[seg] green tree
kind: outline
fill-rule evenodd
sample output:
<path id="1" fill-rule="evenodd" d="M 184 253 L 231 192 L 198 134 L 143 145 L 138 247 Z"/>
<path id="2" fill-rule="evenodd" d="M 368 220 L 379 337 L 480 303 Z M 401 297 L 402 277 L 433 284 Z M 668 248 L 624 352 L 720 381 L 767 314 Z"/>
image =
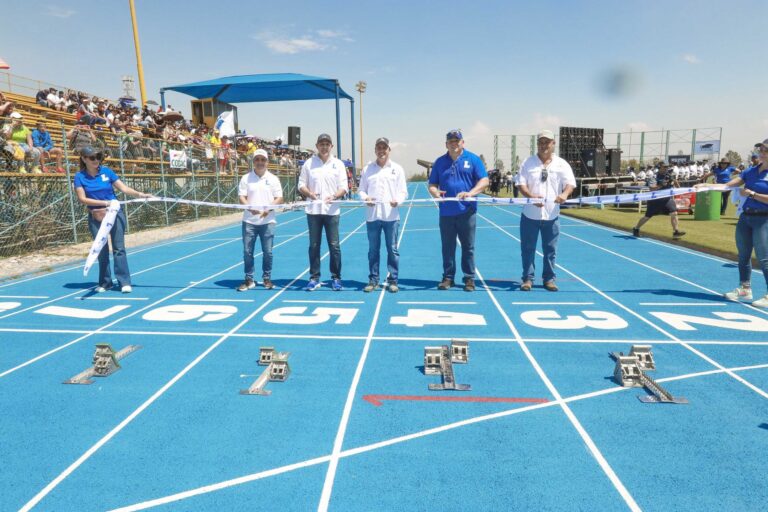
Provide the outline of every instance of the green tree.
<path id="1" fill-rule="evenodd" d="M 725 155 L 724 158 L 729 161 L 732 166 L 737 166 L 743 162 L 741 155 L 737 152 L 733 150 L 728 150 Z"/>

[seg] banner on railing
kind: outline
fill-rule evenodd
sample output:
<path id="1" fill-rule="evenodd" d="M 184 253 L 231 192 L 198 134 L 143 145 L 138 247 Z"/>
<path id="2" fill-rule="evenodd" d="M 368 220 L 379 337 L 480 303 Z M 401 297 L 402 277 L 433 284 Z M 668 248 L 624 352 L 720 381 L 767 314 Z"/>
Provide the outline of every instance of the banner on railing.
<path id="1" fill-rule="evenodd" d="M 176 169 L 187 169 L 187 155 L 185 151 L 181 150 L 169 150 L 170 167 Z"/>

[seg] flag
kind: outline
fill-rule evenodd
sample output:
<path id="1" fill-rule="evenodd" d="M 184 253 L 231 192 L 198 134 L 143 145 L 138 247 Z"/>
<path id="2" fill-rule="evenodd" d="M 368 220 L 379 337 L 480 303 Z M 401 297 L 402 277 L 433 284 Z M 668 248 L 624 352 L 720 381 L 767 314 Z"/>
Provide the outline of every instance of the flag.
<path id="1" fill-rule="evenodd" d="M 232 138 L 235 134 L 234 119 L 234 115 L 232 111 L 225 111 L 218 116 L 213 129 L 219 130 L 219 136 L 226 136 Z"/>

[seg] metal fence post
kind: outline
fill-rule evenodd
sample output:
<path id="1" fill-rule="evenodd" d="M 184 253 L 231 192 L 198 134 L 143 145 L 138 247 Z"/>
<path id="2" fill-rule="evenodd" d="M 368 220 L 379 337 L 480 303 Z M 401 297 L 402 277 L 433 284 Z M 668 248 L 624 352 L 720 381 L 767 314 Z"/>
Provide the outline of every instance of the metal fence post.
<path id="1" fill-rule="evenodd" d="M 162 187 L 163 191 L 163 195 L 167 197 L 169 188 L 165 173 L 164 160 L 161 156 L 160 163 L 160 168 Z M 169 216 L 168 211 L 168 203 L 165 201 L 163 201 L 164 212 L 166 221 L 166 226 L 170 226 Z M 161 152 L 162 154 L 162 147 Z"/>
<path id="2" fill-rule="evenodd" d="M 191 176 L 193 195 L 193 200 L 197 201 L 197 192 L 196 177 L 194 167 L 193 165 L 192 170 Z M 198 206 L 196 203 L 194 206 L 195 216 L 195 220 L 199 220 L 199 215 Z"/>
<path id="3" fill-rule="evenodd" d="M 72 181 L 70 169 L 69 154 L 68 142 L 63 122 L 60 118 L 60 125 L 62 133 L 62 138 L 65 163 L 66 177 L 68 186 L 66 188 L 68 192 L 70 207 L 74 243 L 78 244 L 77 227 L 77 222 L 74 207 L 74 196 L 73 198 L 74 188 L 72 185 Z"/>

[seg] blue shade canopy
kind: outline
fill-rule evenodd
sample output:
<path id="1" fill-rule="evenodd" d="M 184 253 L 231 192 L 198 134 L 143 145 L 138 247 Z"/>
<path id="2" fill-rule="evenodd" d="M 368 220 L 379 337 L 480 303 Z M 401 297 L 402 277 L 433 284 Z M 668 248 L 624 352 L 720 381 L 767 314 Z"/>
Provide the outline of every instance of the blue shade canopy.
<path id="1" fill-rule="evenodd" d="M 277 74 L 266 74 L 244 75 L 226 77 L 180 85 L 164 87 L 161 92 L 174 91 L 189 95 L 198 99 L 213 98 L 226 103 L 235 103 L 326 99 L 336 99 L 337 89 L 339 98 L 353 100 L 350 96 L 339 87 L 337 80 L 292 73 L 281 73 Z"/>

